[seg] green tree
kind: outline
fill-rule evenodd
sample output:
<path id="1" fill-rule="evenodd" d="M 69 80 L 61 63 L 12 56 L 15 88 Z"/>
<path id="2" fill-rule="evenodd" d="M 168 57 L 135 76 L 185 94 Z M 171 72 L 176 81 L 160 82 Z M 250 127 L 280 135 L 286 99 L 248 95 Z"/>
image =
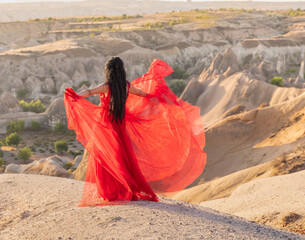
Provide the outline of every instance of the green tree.
<path id="1" fill-rule="evenodd" d="M 37 131 L 41 129 L 41 124 L 37 121 L 33 120 L 32 122 L 31 120 L 31 129 L 35 131 Z"/>
<path id="2" fill-rule="evenodd" d="M 67 141 L 61 140 L 57 141 L 54 143 L 54 146 L 57 153 L 58 151 L 61 155 L 64 151 L 65 153 L 68 149 L 68 145 Z"/>
<path id="3" fill-rule="evenodd" d="M 32 153 L 30 148 L 26 147 L 23 148 L 18 151 L 18 158 L 23 160 L 25 161 L 29 159 L 31 157 Z"/>
<path id="4" fill-rule="evenodd" d="M 6 128 L 7 132 L 7 133 L 20 132 L 24 130 L 25 126 L 25 121 L 23 120 L 20 120 L 16 121 L 10 121 Z"/>
<path id="5" fill-rule="evenodd" d="M 19 134 L 15 132 L 16 133 L 11 133 L 10 135 L 6 137 L 6 141 L 7 145 L 12 146 L 10 145 L 14 145 L 18 146 L 19 142 L 20 144 L 21 138 Z"/>
<path id="6" fill-rule="evenodd" d="M 4 152 L 0 149 L 0 157 L 1 159 L 4 155 Z"/>
<path id="7" fill-rule="evenodd" d="M 273 77 L 270 82 L 271 84 L 281 87 L 283 86 L 283 77 Z"/>
<path id="8" fill-rule="evenodd" d="M 4 162 L 3 158 L 0 158 L 0 167 L 2 167 L 4 163 Z"/>

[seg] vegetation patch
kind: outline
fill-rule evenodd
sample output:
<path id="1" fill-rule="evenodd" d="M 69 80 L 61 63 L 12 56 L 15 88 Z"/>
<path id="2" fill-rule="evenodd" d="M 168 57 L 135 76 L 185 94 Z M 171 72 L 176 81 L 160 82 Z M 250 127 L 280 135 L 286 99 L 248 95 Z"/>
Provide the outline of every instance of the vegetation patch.
<path id="1" fill-rule="evenodd" d="M 9 146 L 15 145 L 17 147 L 21 140 L 22 139 L 19 134 L 15 132 L 16 133 L 11 133 L 10 135 L 6 137 L 6 144 Z"/>
<path id="2" fill-rule="evenodd" d="M 25 121 L 23 120 L 19 120 L 17 121 L 10 121 L 8 124 L 6 128 L 7 132 L 8 133 L 12 133 L 16 132 L 19 133 L 23 131 L 25 127 Z"/>
<path id="3" fill-rule="evenodd" d="M 22 108 L 24 112 L 30 112 L 41 113 L 45 111 L 46 109 L 45 105 L 38 99 L 35 101 L 33 100 L 30 102 L 29 103 L 23 100 L 21 100 L 20 99 L 19 104 Z"/>
<path id="4" fill-rule="evenodd" d="M 31 149 L 27 147 L 25 147 L 21 149 L 18 151 L 18 158 L 23 160 L 24 162 L 30 158 L 32 154 Z"/>
<path id="5" fill-rule="evenodd" d="M 55 151 L 61 153 L 59 154 L 64 154 L 62 153 L 67 152 L 68 148 L 68 146 L 67 141 L 63 140 L 58 140 L 60 141 L 56 141 L 54 144 Z"/>
<path id="6" fill-rule="evenodd" d="M 271 84 L 281 87 L 283 87 L 283 77 L 273 77 L 270 82 Z"/>
<path id="7" fill-rule="evenodd" d="M 171 81 L 170 80 L 169 87 L 176 95 L 176 96 L 180 96 L 185 88 L 186 87 L 186 83 L 181 79 L 175 79 Z"/>
<path id="8" fill-rule="evenodd" d="M 17 98 L 20 100 L 25 99 L 27 95 L 29 92 L 27 89 L 18 89 L 17 92 Z"/>

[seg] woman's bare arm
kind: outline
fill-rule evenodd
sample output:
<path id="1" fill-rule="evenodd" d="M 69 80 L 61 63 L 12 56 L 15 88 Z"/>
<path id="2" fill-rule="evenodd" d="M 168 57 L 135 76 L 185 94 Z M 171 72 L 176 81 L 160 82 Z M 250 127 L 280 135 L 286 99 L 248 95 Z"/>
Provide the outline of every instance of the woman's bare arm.
<path id="1" fill-rule="evenodd" d="M 80 96 L 84 97 L 88 97 L 95 94 L 105 93 L 109 90 L 108 89 L 106 85 L 106 83 L 103 83 L 98 86 L 94 88 L 88 89 L 90 88 L 86 89 L 85 89 L 77 93 Z"/>
<path id="2" fill-rule="evenodd" d="M 144 97 L 148 94 L 146 92 L 139 89 L 135 87 L 130 83 L 130 86 L 129 91 L 132 95 L 133 94 Z"/>

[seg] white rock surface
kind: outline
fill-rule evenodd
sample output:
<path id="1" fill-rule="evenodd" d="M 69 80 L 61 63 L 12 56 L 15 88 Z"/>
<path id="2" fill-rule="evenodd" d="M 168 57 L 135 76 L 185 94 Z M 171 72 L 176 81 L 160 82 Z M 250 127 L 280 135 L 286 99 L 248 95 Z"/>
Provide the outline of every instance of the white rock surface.
<path id="1" fill-rule="evenodd" d="M 2 239 L 107 239 L 214 239 L 269 239 L 305 239 L 300 235 L 294 234 L 249 221 L 239 217 L 230 215 L 197 205 L 161 198 L 161 202 L 138 201 L 123 205 L 87 207 L 76 207 L 81 198 L 84 182 L 76 180 L 38 175 L 28 174 L 5 174 L 0 174 L 0 207 L 1 211 L 0 226 L 0 235 Z"/>

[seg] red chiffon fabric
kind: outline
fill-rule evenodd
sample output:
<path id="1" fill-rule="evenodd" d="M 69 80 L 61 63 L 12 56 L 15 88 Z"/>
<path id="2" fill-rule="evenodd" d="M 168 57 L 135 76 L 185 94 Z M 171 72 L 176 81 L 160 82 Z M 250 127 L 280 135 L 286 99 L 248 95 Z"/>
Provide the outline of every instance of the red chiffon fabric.
<path id="1" fill-rule="evenodd" d="M 76 94 L 72 88 L 66 88 L 64 102 L 67 115 L 68 127 L 76 132 L 77 138 L 89 152 L 85 181 L 82 199 L 78 206 L 91 206 L 128 203 L 126 202 L 138 200 L 160 201 L 156 194 L 168 196 L 182 190 L 194 181 L 203 172 L 206 162 L 206 154 L 203 150 L 205 143 L 204 127 L 201 121 L 200 108 L 189 104 L 176 96 L 168 87 L 164 78 L 173 72 L 172 68 L 165 62 L 155 58 L 147 73 L 131 82 L 136 87 L 150 94 L 144 97 L 128 94 L 126 105 L 125 116 L 122 123 L 113 121 L 108 115 L 110 98 L 110 92 L 106 95 L 100 94 L 101 107 L 93 104 L 84 98 Z"/>

